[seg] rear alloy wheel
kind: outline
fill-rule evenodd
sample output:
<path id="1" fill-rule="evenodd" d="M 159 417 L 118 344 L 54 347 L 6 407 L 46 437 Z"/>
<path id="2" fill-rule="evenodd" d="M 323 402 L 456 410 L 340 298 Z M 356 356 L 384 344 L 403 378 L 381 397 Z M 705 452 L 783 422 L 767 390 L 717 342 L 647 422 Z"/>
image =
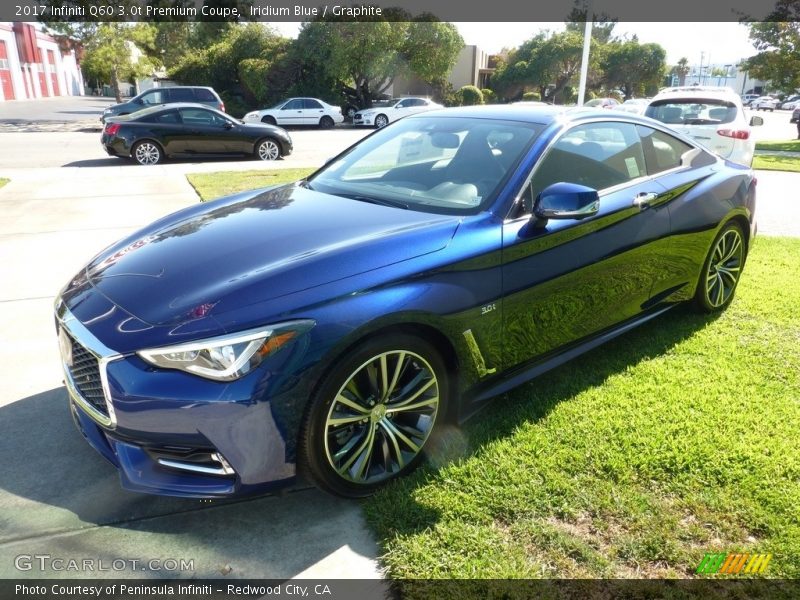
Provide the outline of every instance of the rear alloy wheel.
<path id="1" fill-rule="evenodd" d="M 333 127 L 334 126 L 334 122 L 332 118 L 331 117 L 326 115 L 321 118 L 319 122 L 319 127 L 324 129 L 328 129 Z"/>
<path id="2" fill-rule="evenodd" d="M 276 160 L 280 158 L 281 154 L 280 146 L 278 144 L 275 140 L 268 138 L 259 142 L 256 148 L 256 156 L 262 160 L 266 161 L 269 160 Z"/>
<path id="3" fill-rule="evenodd" d="M 375 119 L 375 127 L 379 129 L 385 127 L 388 123 L 389 122 L 387 117 L 383 114 L 379 114 Z"/>
<path id="4" fill-rule="evenodd" d="M 149 141 L 142 141 L 134 145 L 131 152 L 132 157 L 139 165 L 154 165 L 160 162 L 162 158 L 162 153 L 160 148 L 156 143 Z"/>
<path id="5" fill-rule="evenodd" d="M 398 334 L 373 339 L 338 362 L 323 382 L 313 400 L 304 424 L 301 442 L 304 461 L 316 483 L 330 492 L 347 497 L 365 497 L 388 482 L 412 470 L 422 458 L 425 445 L 438 421 L 446 412 L 447 383 L 444 365 L 436 350 L 423 340 L 404 334 Z"/>
<path id="6" fill-rule="evenodd" d="M 741 226 L 734 221 L 725 226 L 715 239 L 703 268 L 695 297 L 695 304 L 702 312 L 712 312 L 721 310 L 727 307 L 733 299 L 744 263 L 746 254 L 744 235 Z"/>

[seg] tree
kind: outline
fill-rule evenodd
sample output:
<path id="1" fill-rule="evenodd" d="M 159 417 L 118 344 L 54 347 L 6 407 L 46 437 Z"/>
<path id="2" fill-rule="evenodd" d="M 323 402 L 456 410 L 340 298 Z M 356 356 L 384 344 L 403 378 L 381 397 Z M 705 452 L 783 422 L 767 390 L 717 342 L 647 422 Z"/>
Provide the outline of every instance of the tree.
<path id="1" fill-rule="evenodd" d="M 792 91 L 800 88 L 800 20 L 800 3 L 792 3 L 784 2 L 778 6 L 779 16 L 794 19 L 774 22 L 748 23 L 750 39 L 759 53 L 742 62 L 741 68 L 748 71 L 752 77 L 771 82 L 773 89 Z"/>
<path id="2" fill-rule="evenodd" d="M 620 89 L 624 95 L 624 99 L 628 99 L 637 95 L 642 96 L 652 94 L 661 83 L 666 67 L 666 52 L 660 45 L 652 43 L 642 44 L 635 38 L 627 41 L 616 41 L 609 44 L 601 64 L 604 74 L 604 83 L 607 89 Z"/>
<path id="3" fill-rule="evenodd" d="M 480 105 L 484 103 L 483 94 L 480 89 L 475 86 L 469 85 L 465 85 L 460 88 L 458 93 L 460 97 L 460 104 L 464 106 Z"/>
<path id="4" fill-rule="evenodd" d="M 517 98 L 530 87 L 535 88 L 543 99 L 557 100 L 564 90 L 575 78 L 580 68 L 584 35 L 575 31 L 567 31 L 556 33 L 545 31 L 535 35 L 509 54 L 507 61 L 499 66 L 491 81 L 503 96 L 509 99 Z M 592 39 L 592 60 L 596 61 L 598 43 Z"/>
<path id="5" fill-rule="evenodd" d="M 389 21 L 377 20 L 356 22 L 346 21 L 321 20 L 304 23 L 296 42 L 297 55 L 302 58 L 302 70 L 316 73 L 328 81 L 334 81 L 342 94 L 359 106 L 370 106 L 373 100 L 388 90 L 397 75 L 412 74 L 442 91 L 447 74 L 455 63 L 458 54 L 464 43 L 453 24 L 425 20 L 430 16 L 423 15 L 416 21 Z"/>
<path id="6" fill-rule="evenodd" d="M 456 27 L 452 24 L 436 21 L 428 15 L 423 15 L 415 21 L 409 24 L 406 39 L 401 52 L 407 63 L 408 69 L 421 80 L 434 88 L 438 97 L 442 96 L 447 76 L 454 66 L 459 53 L 464 46 L 464 42 Z"/>
<path id="7" fill-rule="evenodd" d="M 121 82 L 133 80 L 151 74 L 161 64 L 158 60 L 151 58 L 154 52 L 157 31 L 154 25 L 147 23 L 139 23 L 135 24 L 114 22 L 102 23 L 78 23 L 48 22 L 47 26 L 52 30 L 78 39 L 84 47 L 84 54 L 81 64 L 84 75 L 88 81 L 94 80 L 111 83 L 117 101 L 121 102 Z M 138 55 L 137 50 L 145 54 Z"/>
<path id="8" fill-rule="evenodd" d="M 688 63 L 688 59 L 685 57 L 680 58 L 675 66 L 673 66 L 671 72 L 678 77 L 678 86 L 684 86 L 686 78 L 690 70 Z"/>
<path id="9" fill-rule="evenodd" d="M 238 24 L 226 29 L 226 33 L 208 48 L 196 50 L 188 54 L 168 72 L 171 77 L 183 83 L 198 85 L 210 85 L 220 93 L 228 103 L 237 96 L 245 96 L 251 103 L 264 101 L 268 95 L 268 73 L 275 61 L 286 53 L 289 41 L 279 36 L 272 30 L 259 23 L 249 23 L 244 25 Z"/>

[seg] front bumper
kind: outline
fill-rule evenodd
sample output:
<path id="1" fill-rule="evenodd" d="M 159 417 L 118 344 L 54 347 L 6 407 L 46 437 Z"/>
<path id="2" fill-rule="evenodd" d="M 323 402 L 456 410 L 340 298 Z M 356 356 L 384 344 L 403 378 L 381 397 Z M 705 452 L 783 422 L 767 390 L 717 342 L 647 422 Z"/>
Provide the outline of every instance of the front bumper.
<path id="1" fill-rule="evenodd" d="M 356 126 L 374 126 L 374 121 L 375 115 L 364 115 L 358 112 L 353 119 L 353 124 Z"/>
<path id="2" fill-rule="evenodd" d="M 119 355 L 99 341 L 59 300 L 56 309 L 65 380 L 74 422 L 89 444 L 119 470 L 122 487 L 133 491 L 163 495 L 191 497 L 224 497 L 264 491 L 290 483 L 295 475 L 294 448 L 287 445 L 283 435 L 287 428 L 267 398 L 272 384 L 280 385 L 280 374 L 259 369 L 234 382 L 215 382 L 178 371 L 155 369 L 133 354 Z"/>

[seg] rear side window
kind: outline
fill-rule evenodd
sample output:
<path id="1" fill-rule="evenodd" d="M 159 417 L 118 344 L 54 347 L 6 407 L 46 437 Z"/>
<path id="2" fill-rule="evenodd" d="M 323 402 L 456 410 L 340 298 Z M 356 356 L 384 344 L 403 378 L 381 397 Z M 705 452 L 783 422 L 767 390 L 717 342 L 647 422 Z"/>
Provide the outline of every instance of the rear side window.
<path id="1" fill-rule="evenodd" d="M 647 167 L 648 174 L 655 174 L 681 166 L 681 158 L 687 151 L 693 150 L 691 146 L 666 133 L 642 126 L 638 126 Z"/>
<path id="2" fill-rule="evenodd" d="M 652 102 L 645 111 L 645 115 L 667 124 L 706 125 L 713 125 L 733 122 L 737 115 L 737 108 L 734 103 L 719 99 L 688 98 L 657 101 Z"/>
<path id="3" fill-rule="evenodd" d="M 321 109 L 323 108 L 321 104 L 317 101 L 313 99 L 304 99 L 303 101 L 303 105 L 305 109 Z"/>
<path id="4" fill-rule="evenodd" d="M 195 99 L 191 89 L 183 88 L 171 88 L 170 91 L 170 100 L 173 102 L 193 102 Z"/>
<path id="5" fill-rule="evenodd" d="M 207 89 L 203 88 L 196 88 L 194 91 L 197 100 L 201 102 L 214 102 L 218 101 L 213 92 Z"/>
<path id="6" fill-rule="evenodd" d="M 142 120 L 149 123 L 172 124 L 178 124 L 181 122 L 176 109 L 158 113 L 150 115 Z"/>

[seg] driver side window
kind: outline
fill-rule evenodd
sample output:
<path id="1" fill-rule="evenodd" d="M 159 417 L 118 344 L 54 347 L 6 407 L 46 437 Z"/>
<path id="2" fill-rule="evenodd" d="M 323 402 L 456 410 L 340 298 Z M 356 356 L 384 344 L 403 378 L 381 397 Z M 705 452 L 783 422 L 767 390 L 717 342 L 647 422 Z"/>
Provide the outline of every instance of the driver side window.
<path id="1" fill-rule="evenodd" d="M 635 126 L 627 123 L 602 122 L 576 126 L 563 134 L 536 165 L 529 183 L 524 190 L 516 217 L 531 213 L 535 199 L 548 186 L 559 182 L 576 183 L 600 191 L 623 184 L 646 175 L 646 171 L 642 145 Z"/>

